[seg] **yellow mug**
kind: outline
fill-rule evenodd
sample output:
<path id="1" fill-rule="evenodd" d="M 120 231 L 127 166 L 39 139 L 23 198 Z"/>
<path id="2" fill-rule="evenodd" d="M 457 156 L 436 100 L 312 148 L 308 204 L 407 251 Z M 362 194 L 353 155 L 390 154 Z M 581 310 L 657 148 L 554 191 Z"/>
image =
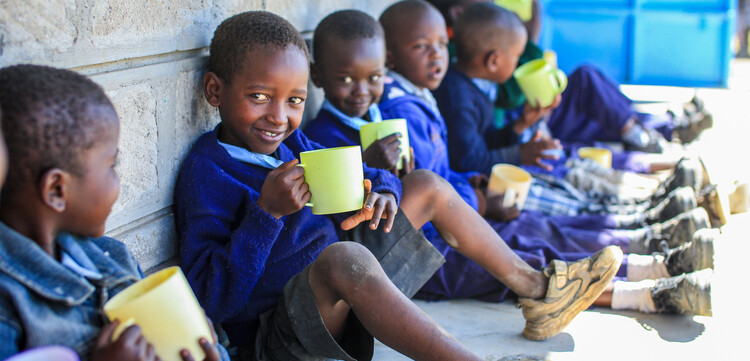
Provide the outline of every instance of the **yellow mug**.
<path id="1" fill-rule="evenodd" d="M 564 91 L 567 85 L 567 78 L 564 72 L 552 66 L 545 59 L 537 59 L 526 63 L 518 68 L 514 72 L 514 76 L 520 88 L 524 94 L 529 104 L 536 106 L 536 100 L 538 100 L 542 107 L 548 107 L 553 103 L 556 96 Z"/>
<path id="2" fill-rule="evenodd" d="M 406 119 L 392 119 L 388 120 L 384 120 L 380 122 L 363 125 L 360 130 L 360 137 L 362 148 L 365 150 L 375 141 L 396 133 L 400 133 L 402 137 L 400 139 L 401 144 L 400 146 L 401 152 L 397 166 L 398 170 L 403 169 L 403 160 L 405 156 L 408 162 L 409 158 L 410 160 L 408 130 Z"/>
<path id="3" fill-rule="evenodd" d="M 488 184 L 488 188 L 487 192 L 488 196 L 504 194 L 503 207 L 510 207 L 514 204 L 521 210 L 522 210 L 529 192 L 532 176 L 526 171 L 516 166 L 509 164 L 496 164 L 492 169 Z"/>
<path id="4" fill-rule="evenodd" d="M 517 14 L 521 20 L 525 22 L 530 20 L 532 16 L 532 6 L 533 0 L 494 0 L 495 4 Z"/>
<path id="5" fill-rule="evenodd" d="M 198 342 L 199 338 L 204 337 L 211 342 L 212 334 L 208 322 L 185 277 L 179 267 L 173 266 L 155 273 L 132 285 L 116 295 L 103 306 L 104 312 L 110 320 L 118 319 L 121 323 L 115 333 L 113 338 L 117 339 L 124 329 L 133 324 L 140 326 L 143 336 L 154 346 L 156 354 L 164 361 L 182 361 L 179 352 L 187 348 L 195 360 L 201 360 L 206 357 Z"/>
<path id="6" fill-rule="evenodd" d="M 580 158 L 585 159 L 590 159 L 604 168 L 611 168 L 612 158 L 612 154 L 610 150 L 605 148 L 591 147 L 580 147 L 577 152 Z"/>
<path id="7" fill-rule="evenodd" d="M 305 169 L 305 181 L 308 185 L 311 196 L 310 202 L 305 205 L 312 208 L 312 213 L 319 215 L 345 212 L 362 209 L 364 199 L 364 189 L 363 184 L 364 180 L 362 159 L 360 146 L 350 146 L 309 151 L 300 153 L 300 162 L 299 166 Z"/>

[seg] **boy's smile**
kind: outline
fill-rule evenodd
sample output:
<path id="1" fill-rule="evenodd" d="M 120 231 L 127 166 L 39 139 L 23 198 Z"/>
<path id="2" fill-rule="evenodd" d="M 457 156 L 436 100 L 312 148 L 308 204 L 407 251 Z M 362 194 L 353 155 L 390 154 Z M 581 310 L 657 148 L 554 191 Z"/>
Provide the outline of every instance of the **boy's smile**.
<path id="1" fill-rule="evenodd" d="M 403 19 L 399 24 L 397 34 L 389 34 L 388 53 L 389 67 L 402 75 L 418 87 L 433 90 L 439 86 L 448 69 L 448 37 L 445 22 L 441 14 L 433 9 L 426 9 L 413 19 Z"/>
<path id="2" fill-rule="evenodd" d="M 326 98 L 330 101 L 333 106 L 348 116 L 361 117 L 367 115 L 370 105 L 378 102 L 383 92 L 384 87 L 382 77 L 385 70 L 385 46 L 383 38 L 378 37 L 369 39 L 330 39 L 324 49 L 325 53 L 318 56 L 319 62 L 314 65 L 313 80 L 317 86 L 324 88 Z"/>
<path id="3" fill-rule="evenodd" d="M 299 127 L 303 113 L 305 99 L 307 95 L 308 65 L 307 57 L 297 48 L 290 46 L 283 49 L 276 49 L 265 47 L 250 51 L 245 58 L 245 64 L 231 76 L 230 82 L 220 79 L 214 74 L 209 72 L 204 81 L 207 99 L 213 106 L 218 106 L 222 122 L 217 139 L 225 143 L 241 147 L 262 154 L 272 154 L 283 140 Z M 212 89 L 212 84 L 218 85 Z"/>

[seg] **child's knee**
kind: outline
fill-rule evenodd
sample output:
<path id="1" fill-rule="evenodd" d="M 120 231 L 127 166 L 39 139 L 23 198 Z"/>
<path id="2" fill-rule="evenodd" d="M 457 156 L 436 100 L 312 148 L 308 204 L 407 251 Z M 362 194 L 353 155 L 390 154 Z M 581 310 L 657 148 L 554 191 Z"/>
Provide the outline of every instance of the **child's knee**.
<path id="1" fill-rule="evenodd" d="M 402 179 L 402 184 L 405 192 L 418 192 L 421 194 L 433 197 L 440 197 L 449 194 L 454 188 L 445 179 L 431 171 L 422 169 L 420 169 L 412 172 Z"/>
<path id="2" fill-rule="evenodd" d="M 350 287 L 353 282 L 361 283 L 384 273 L 377 260 L 370 251 L 359 243 L 351 242 L 337 242 L 325 248 L 316 259 L 312 267 L 311 272 L 315 272 L 317 276 L 321 277 L 326 280 L 334 287 L 339 286 Z"/>

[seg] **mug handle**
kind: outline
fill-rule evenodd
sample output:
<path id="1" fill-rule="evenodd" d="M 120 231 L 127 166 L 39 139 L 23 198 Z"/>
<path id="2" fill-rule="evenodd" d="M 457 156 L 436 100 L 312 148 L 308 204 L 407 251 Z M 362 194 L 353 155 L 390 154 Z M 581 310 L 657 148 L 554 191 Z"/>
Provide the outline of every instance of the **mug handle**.
<path id="1" fill-rule="evenodd" d="M 561 70 L 559 69 L 554 69 L 554 70 L 551 74 L 555 84 L 557 85 L 557 93 L 561 93 L 566 89 L 567 85 L 567 77 L 565 73 Z"/>
<path id="2" fill-rule="evenodd" d="M 314 207 L 313 203 L 309 202 L 304 205 L 307 207 Z M 300 163 L 295 166 L 300 167 L 304 169 L 306 165 L 301 163 Z"/>
<path id="3" fill-rule="evenodd" d="M 506 188 L 503 198 L 502 207 L 505 208 L 510 208 L 515 204 L 516 204 L 517 193 L 514 189 L 510 188 Z"/>

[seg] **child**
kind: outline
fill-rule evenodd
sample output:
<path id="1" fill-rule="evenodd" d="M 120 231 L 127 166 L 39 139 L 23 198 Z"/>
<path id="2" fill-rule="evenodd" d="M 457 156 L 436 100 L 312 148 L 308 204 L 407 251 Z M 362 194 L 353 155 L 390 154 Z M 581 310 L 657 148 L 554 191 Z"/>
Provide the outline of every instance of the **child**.
<path id="1" fill-rule="evenodd" d="M 575 301 L 543 298 L 558 294 L 558 286 L 570 283 L 560 263 L 552 281 L 517 258 L 480 217 L 470 215 L 471 210 L 447 183 L 429 172 L 415 171 L 403 179 L 403 196 L 397 178 L 385 171 L 364 167 L 366 198 L 363 208 L 340 223 L 346 237 L 374 247 L 385 246 L 385 251 L 368 249 L 354 242 L 340 242 L 334 222 L 343 217 L 315 216 L 304 205 L 311 197 L 297 158 L 300 152 L 321 148 L 298 130 L 303 112 L 309 63 L 307 49 L 298 31 L 286 20 L 267 12 L 247 12 L 230 17 L 217 28 L 210 48 L 209 69 L 204 79 L 204 92 L 208 103 L 219 108 L 221 123 L 197 141 L 181 168 L 175 192 L 175 211 L 183 267 L 207 313 L 223 326 L 242 359 L 369 359 L 372 354 L 372 336 L 414 359 L 478 359 L 421 312 L 408 298 L 415 290 L 401 289 L 388 278 L 402 271 L 408 276 L 420 277 L 424 270 L 411 267 L 408 255 L 401 262 L 402 269 L 382 269 L 378 262 L 403 244 L 427 243 L 416 230 L 429 221 L 449 237 L 454 246 L 487 268 L 519 294 L 529 298 L 524 307 L 534 313 L 524 332 L 528 337 L 540 339 L 555 334 L 596 298 L 619 267 L 620 250 L 612 246 L 576 266 L 590 270 L 592 283 L 582 284 Z M 540 311 L 544 304 L 556 303 L 565 316 L 553 317 Z"/>
<path id="2" fill-rule="evenodd" d="M 143 276 L 137 263 L 124 244 L 102 236 L 105 229 L 105 221 L 119 193 L 119 178 L 114 168 L 118 151 L 119 121 L 114 108 L 101 88 L 90 80 L 71 71 L 31 65 L 19 65 L 0 70 L 0 107 L 3 113 L 2 130 L 7 135 L 8 163 L 4 144 L 0 145 L 0 173 L 4 177 L 7 164 L 8 179 L 0 199 L 0 335 L 0 359 L 4 359 L 20 351 L 44 345 L 62 345 L 74 349 L 82 359 L 101 360 L 151 360 L 155 358 L 153 347 L 145 340 L 137 326 L 129 326 L 114 343 L 110 338 L 120 322 L 105 323 L 100 309 L 105 302 Z M 200 343 L 209 360 L 219 360 L 221 348 L 202 338 Z M 192 360 L 191 355 L 182 353 L 182 359 Z"/>
<path id="3" fill-rule="evenodd" d="M 306 133 L 313 140 L 330 147 L 359 145 L 359 126 L 381 119 L 376 103 L 383 91 L 382 75 L 384 64 L 384 46 L 382 30 L 378 23 L 367 14 L 354 10 L 343 10 L 331 14 L 321 21 L 313 35 L 314 61 L 312 65 L 314 83 L 325 90 L 326 101 L 317 117 L 307 124 Z M 650 242 L 648 236 L 653 230 L 620 231 L 607 229 L 614 226 L 612 220 L 606 216 L 566 217 L 549 217 L 533 212 L 520 213 L 515 206 L 512 210 L 519 218 L 509 223 L 492 223 L 494 229 L 524 261 L 539 268 L 553 258 L 578 260 L 608 244 L 617 244 L 642 254 L 656 252 L 660 239 Z M 416 297 L 429 299 L 462 298 L 470 297 L 499 302 L 506 296 L 508 289 L 475 263 L 453 249 L 430 227 L 423 227 L 426 236 L 446 259 L 446 263 L 422 288 Z M 665 228 L 658 232 L 668 237 L 670 246 L 674 248 L 690 241 L 696 228 L 706 227 L 709 221 L 702 208 L 683 215 L 697 217 L 682 217 L 658 226 Z M 390 169 L 396 165 L 398 151 L 393 152 L 397 156 L 389 157 L 392 147 L 398 149 L 399 142 L 396 136 L 388 136 L 379 142 L 387 144 L 378 150 L 378 141 L 363 152 L 376 161 L 391 159 L 380 168 Z M 682 270 L 687 272 L 710 267 L 709 263 L 698 262 Z M 449 169 L 445 155 L 441 158 L 435 157 L 428 164 L 444 164 L 443 169 Z M 637 270 L 644 256 L 629 255 Z M 622 277 L 631 272 L 624 266 L 620 270 Z M 702 252 L 690 253 L 697 259 L 704 258 Z M 637 240 L 628 238 L 628 235 L 638 234 Z M 649 255 L 645 260 L 654 261 Z M 695 242 L 694 246 L 705 243 Z M 710 249 L 710 242 L 705 244 Z"/>

